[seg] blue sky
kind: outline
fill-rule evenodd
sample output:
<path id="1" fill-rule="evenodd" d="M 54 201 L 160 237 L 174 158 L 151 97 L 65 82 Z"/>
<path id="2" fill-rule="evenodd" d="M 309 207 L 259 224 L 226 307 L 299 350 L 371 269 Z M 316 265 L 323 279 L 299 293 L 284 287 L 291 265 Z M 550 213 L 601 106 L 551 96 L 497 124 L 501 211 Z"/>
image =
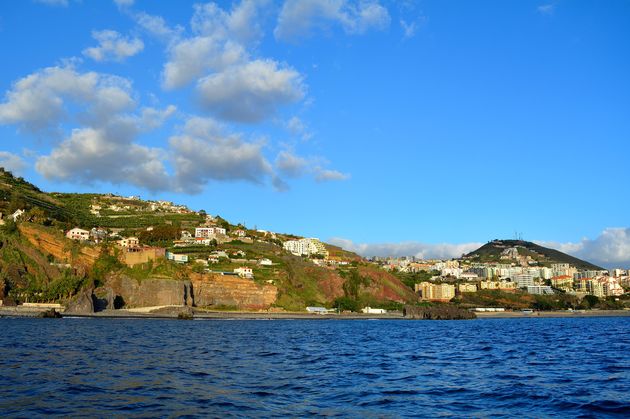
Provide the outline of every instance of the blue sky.
<path id="1" fill-rule="evenodd" d="M 629 191 L 628 157 L 630 149 L 630 4 L 626 1 L 447 1 L 259 0 L 207 3 L 188 2 L 43 0 L 2 2 L 0 6 L 0 47 L 5 57 L 0 68 L 0 163 L 49 191 L 113 192 L 172 200 L 251 226 L 330 240 L 363 253 L 417 254 L 423 256 L 454 256 L 490 239 L 521 236 L 609 265 L 630 264 Z"/>

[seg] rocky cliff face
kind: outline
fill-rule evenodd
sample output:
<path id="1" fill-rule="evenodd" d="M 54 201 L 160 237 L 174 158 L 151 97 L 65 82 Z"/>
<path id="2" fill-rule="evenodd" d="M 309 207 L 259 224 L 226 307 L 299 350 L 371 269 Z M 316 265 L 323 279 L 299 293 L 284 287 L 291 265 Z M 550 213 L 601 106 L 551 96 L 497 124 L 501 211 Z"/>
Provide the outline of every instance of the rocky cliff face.
<path id="1" fill-rule="evenodd" d="M 96 247 L 86 246 L 82 246 L 75 252 L 69 251 L 69 246 L 72 242 L 64 238 L 60 238 L 40 228 L 28 223 L 21 223 L 19 226 L 20 233 L 35 247 L 45 254 L 50 254 L 60 261 L 66 261 L 74 265 L 82 266 L 86 268 L 91 268 L 100 255 L 100 249 Z"/>
<path id="2" fill-rule="evenodd" d="M 274 285 L 258 285 L 253 280 L 232 276 L 200 274 L 191 274 L 191 281 L 194 294 L 195 305 L 199 307 L 224 306 L 232 306 L 242 309 L 254 310 L 267 309 L 276 301 L 278 290 Z"/>
<path id="3" fill-rule="evenodd" d="M 120 298 L 120 304 L 127 308 L 132 307 L 143 307 L 173 305 L 185 305 L 192 306 L 194 302 L 191 282 L 186 280 L 180 280 L 156 278 L 151 278 L 138 280 L 124 276 L 113 276 L 107 282 L 105 288 L 111 288 L 114 298 Z M 114 302 L 109 302 L 107 308 L 118 308 L 113 306 Z"/>

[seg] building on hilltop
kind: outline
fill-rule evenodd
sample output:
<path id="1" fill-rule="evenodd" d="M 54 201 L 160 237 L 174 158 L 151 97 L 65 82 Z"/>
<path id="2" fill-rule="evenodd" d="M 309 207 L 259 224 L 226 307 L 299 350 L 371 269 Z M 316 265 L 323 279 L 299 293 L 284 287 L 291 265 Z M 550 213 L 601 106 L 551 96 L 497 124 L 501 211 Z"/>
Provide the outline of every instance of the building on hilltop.
<path id="1" fill-rule="evenodd" d="M 284 242 L 283 247 L 286 250 L 297 256 L 306 256 L 321 255 L 326 258 L 329 256 L 329 253 L 322 242 L 315 238 L 304 238 L 297 240 L 291 240 Z"/>

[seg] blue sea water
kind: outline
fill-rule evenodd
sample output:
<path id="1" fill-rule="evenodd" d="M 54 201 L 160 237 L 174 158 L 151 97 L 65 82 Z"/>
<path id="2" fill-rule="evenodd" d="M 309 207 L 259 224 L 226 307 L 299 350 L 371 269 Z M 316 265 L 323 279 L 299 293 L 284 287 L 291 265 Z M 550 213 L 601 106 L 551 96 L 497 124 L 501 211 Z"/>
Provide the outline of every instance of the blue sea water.
<path id="1" fill-rule="evenodd" d="M 65 417 L 285 417 L 324 416 L 357 417 L 630 417 L 630 318 L 612 318 L 539 318 L 457 321 L 277 320 L 273 321 L 223 320 L 194 321 L 102 319 L 0 319 L 0 417 L 60 416 Z"/>

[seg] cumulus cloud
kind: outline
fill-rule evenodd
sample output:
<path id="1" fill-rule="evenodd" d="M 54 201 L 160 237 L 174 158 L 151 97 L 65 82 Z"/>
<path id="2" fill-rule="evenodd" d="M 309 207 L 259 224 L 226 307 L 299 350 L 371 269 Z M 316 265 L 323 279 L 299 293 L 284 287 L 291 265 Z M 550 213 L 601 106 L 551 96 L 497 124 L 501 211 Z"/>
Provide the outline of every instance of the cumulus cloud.
<path id="1" fill-rule="evenodd" d="M 228 120 L 243 122 L 256 122 L 274 114 L 279 106 L 294 102 L 303 98 L 305 90 L 300 74 L 291 68 L 281 66 L 273 60 L 256 60 L 232 68 L 228 71 L 210 75 L 199 80 L 197 87 L 200 103 L 204 109 Z"/>
<path id="2" fill-rule="evenodd" d="M 16 175 L 20 175 L 26 168 L 26 162 L 19 156 L 15 154 L 5 151 L 0 151 L 0 166 Z"/>
<path id="3" fill-rule="evenodd" d="M 34 73 L 16 82 L 6 96 L 6 101 L 0 105 L 0 123 L 17 125 L 29 131 L 36 132 L 52 128 L 61 134 L 61 122 L 79 126 L 54 146 L 50 154 L 41 156 L 36 161 L 35 169 L 47 178 L 81 183 L 106 182 L 117 184 L 126 183 L 153 190 L 168 189 L 170 181 L 163 162 L 166 154 L 162 149 L 146 147 L 137 143 L 138 136 L 159 126 L 177 110 L 172 105 L 164 109 L 144 108 L 138 110 L 134 99 L 130 81 L 119 77 L 93 72 L 80 73 L 71 67 L 50 67 Z"/>
<path id="4" fill-rule="evenodd" d="M 178 40 L 184 29 L 180 26 L 170 27 L 161 16 L 150 15 L 144 12 L 135 13 L 134 16 L 136 23 L 149 34 L 163 41 L 170 45 Z"/>
<path id="5" fill-rule="evenodd" d="M 324 0 L 286 0 L 281 10 L 274 33 L 277 39 L 289 41 L 312 35 L 316 29 L 326 29 L 333 24 L 340 25 L 347 34 L 361 34 L 371 29 L 383 29 L 389 26 L 390 16 L 386 8 L 380 5 L 378 1 Z"/>
<path id="6" fill-rule="evenodd" d="M 452 244 L 445 243 L 439 244 L 429 244 L 417 242 L 385 243 L 355 243 L 351 240 L 340 238 L 331 238 L 328 242 L 359 254 L 365 257 L 377 256 L 384 257 L 389 257 L 413 256 L 423 259 L 446 259 L 457 258 L 478 248 L 484 243 L 474 243 Z"/>
<path id="7" fill-rule="evenodd" d="M 275 162 L 276 169 L 284 176 L 291 178 L 297 178 L 307 174 L 312 175 L 317 182 L 334 181 L 347 180 L 350 176 L 335 170 L 325 169 L 321 165 L 327 163 L 326 160 L 319 157 L 313 157 L 307 158 L 299 156 L 291 150 L 282 150 L 277 156 Z"/>
<path id="8" fill-rule="evenodd" d="M 118 112 L 132 106 L 134 102 L 130 94 L 130 82 L 119 77 L 104 75 L 93 72 L 79 73 L 71 67 L 50 67 L 29 75 L 14 83 L 11 90 L 6 93 L 6 101 L 0 104 L 0 124 L 15 124 L 30 132 L 37 132 L 58 128 L 59 124 L 68 117 L 67 107 L 68 103 L 79 103 L 88 105 L 81 117 L 93 119 L 101 118 L 106 114 Z"/>
<path id="9" fill-rule="evenodd" d="M 571 243 L 545 242 L 540 242 L 541 245 L 554 248 L 574 256 L 608 268 L 621 266 L 626 267 L 630 267 L 630 228 L 624 227 L 620 228 L 605 228 L 596 239 L 585 238 L 578 242 Z"/>
<path id="10" fill-rule="evenodd" d="M 275 161 L 275 165 L 278 170 L 286 176 L 295 178 L 303 175 L 309 164 L 307 160 L 294 154 L 286 150 L 279 153 Z"/>
<path id="11" fill-rule="evenodd" d="M 181 134 L 171 137 L 169 141 L 172 159 L 175 169 L 175 184 L 178 191 L 189 193 L 200 193 L 208 181 L 245 181 L 260 184 L 273 174 L 272 167 L 263 154 L 264 142 L 247 142 L 238 134 L 227 134 L 223 131 L 223 127 L 211 119 L 195 117 L 188 120 Z"/>
<path id="12" fill-rule="evenodd" d="M 110 30 L 105 30 L 101 31 L 92 31 L 92 37 L 99 42 L 98 46 L 85 49 L 82 54 L 98 62 L 107 61 L 116 61 L 121 62 L 127 58 L 135 55 L 144 49 L 144 45 L 141 39 L 137 38 L 126 38 L 116 31 Z"/>
<path id="13" fill-rule="evenodd" d="M 210 73 L 220 72 L 233 65 L 245 63 L 249 58 L 247 51 L 248 46 L 255 45 L 263 35 L 259 20 L 260 9 L 268 2 L 264 0 L 245 0 L 237 4 L 228 12 L 224 10 L 214 3 L 202 4 L 196 4 L 191 21 L 192 37 L 186 38 L 175 35 L 175 31 L 168 31 L 164 22 L 155 17 L 150 18 L 146 15 L 139 15 L 143 18 L 145 27 L 152 27 L 151 31 L 171 39 L 167 48 L 168 60 L 163 67 L 163 86 L 167 89 L 180 88 L 201 77 Z"/>
<path id="14" fill-rule="evenodd" d="M 197 79 L 210 71 L 221 71 L 234 64 L 244 61 L 247 55 L 242 45 L 229 41 L 223 41 L 210 37 L 194 37 L 189 39 L 185 39 L 173 45 L 169 51 L 170 60 L 164 65 L 163 74 L 163 86 L 167 89 L 180 88 Z"/>
<path id="15" fill-rule="evenodd" d="M 169 181 L 167 172 L 162 162 L 163 156 L 161 150 L 143 146 L 133 143 L 133 138 L 128 137 L 112 136 L 107 129 L 84 128 L 76 130 L 47 156 L 40 157 L 36 163 L 36 169 L 44 176 L 49 179 L 80 182 L 89 184 L 95 181 L 102 181 L 117 184 L 130 184 L 154 191 L 169 189 Z"/>

